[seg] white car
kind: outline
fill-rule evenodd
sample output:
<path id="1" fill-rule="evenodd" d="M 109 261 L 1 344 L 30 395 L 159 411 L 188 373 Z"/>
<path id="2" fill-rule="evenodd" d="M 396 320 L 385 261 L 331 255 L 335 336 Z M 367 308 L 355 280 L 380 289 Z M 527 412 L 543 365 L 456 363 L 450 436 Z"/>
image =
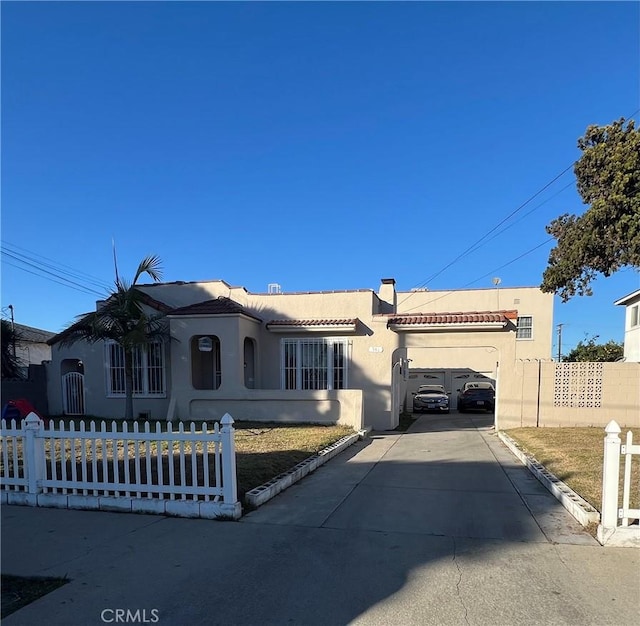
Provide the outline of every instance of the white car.
<path id="1" fill-rule="evenodd" d="M 413 412 L 430 411 L 434 411 L 444 413 L 449 413 L 449 397 L 445 389 L 442 385 L 421 385 L 418 389 L 414 396 L 413 403 Z"/>

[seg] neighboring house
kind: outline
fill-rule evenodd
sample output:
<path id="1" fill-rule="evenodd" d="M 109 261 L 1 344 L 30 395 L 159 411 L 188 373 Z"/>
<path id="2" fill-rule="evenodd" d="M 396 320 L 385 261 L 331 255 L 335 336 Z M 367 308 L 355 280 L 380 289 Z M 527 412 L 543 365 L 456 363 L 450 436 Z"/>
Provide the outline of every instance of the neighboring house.
<path id="1" fill-rule="evenodd" d="M 138 416 L 166 419 L 218 419 L 227 411 L 236 419 L 291 421 L 338 422 L 381 430 L 394 429 L 403 408 L 411 410 L 412 394 L 420 383 L 442 383 L 451 395 L 454 410 L 457 391 L 467 380 L 491 380 L 497 383 L 497 416 L 502 402 L 522 390 L 515 366 L 518 360 L 550 358 L 553 322 L 553 296 L 533 287 L 471 290 L 396 292 L 394 279 L 384 279 L 377 293 L 371 290 L 277 293 L 252 293 L 221 281 L 160 283 L 140 286 L 149 309 L 166 313 L 172 340 L 156 344 L 138 354 L 135 376 L 134 412 Z M 124 413 L 124 368 L 121 348 L 114 344 L 77 344 L 61 347 L 62 332 L 50 341 L 54 349 L 48 377 L 51 412 L 84 412 L 95 416 L 118 417 Z"/>
<path id="2" fill-rule="evenodd" d="M 15 334 L 21 338 L 16 341 L 15 351 L 20 363 L 23 375 L 23 379 L 3 379 L 1 390 L 2 402 L 3 406 L 7 401 L 12 400 L 26 399 L 43 415 L 48 415 L 47 387 L 46 372 L 43 363 L 51 360 L 52 348 L 47 342 L 54 338 L 54 333 L 24 325 L 14 323 Z"/>
<path id="3" fill-rule="evenodd" d="M 626 307 L 625 318 L 624 356 L 626 361 L 635 362 L 640 362 L 640 290 L 638 290 L 614 302 L 615 305 L 621 305 Z"/>
<path id="4" fill-rule="evenodd" d="M 16 323 L 14 325 L 16 333 L 20 338 L 16 343 L 16 355 L 20 362 L 26 377 L 29 365 L 41 365 L 43 361 L 47 361 L 51 360 L 51 347 L 47 342 L 52 339 L 55 335 L 54 333 L 36 328 Z"/>

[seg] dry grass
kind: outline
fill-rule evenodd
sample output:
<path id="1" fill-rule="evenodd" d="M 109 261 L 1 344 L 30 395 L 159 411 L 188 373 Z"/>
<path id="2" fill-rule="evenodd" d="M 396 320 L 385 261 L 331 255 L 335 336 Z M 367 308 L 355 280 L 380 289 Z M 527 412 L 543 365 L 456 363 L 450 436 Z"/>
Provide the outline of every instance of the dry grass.
<path id="1" fill-rule="evenodd" d="M 353 433 L 353 429 L 342 426 L 291 425 L 238 422 L 234 425 L 236 429 L 236 439 L 238 490 L 243 495 L 247 491 L 264 483 L 343 437 Z"/>
<path id="2" fill-rule="evenodd" d="M 551 472 L 598 510 L 601 508 L 602 490 L 602 473 L 604 429 L 592 427 L 588 428 L 575 427 L 563 428 L 549 427 L 545 428 L 516 428 L 505 432 L 518 443 L 520 447 L 532 455 Z M 640 464 L 637 457 L 633 458 L 632 471 L 631 508 L 640 507 Z M 634 443 L 640 442 L 640 428 L 623 429 L 620 437 L 624 440 L 629 429 L 633 432 Z M 623 478 L 623 460 L 621 460 L 621 486 Z"/>
<path id="3" fill-rule="evenodd" d="M 169 484 L 169 465 L 173 465 L 176 484 L 193 485 L 193 470 L 199 484 L 204 484 L 203 444 L 180 443 L 174 442 L 170 450 L 169 442 L 152 442 L 148 443 L 108 439 L 108 433 L 103 434 L 107 436 L 104 446 L 101 440 L 84 444 L 78 439 L 67 439 L 63 447 L 59 439 L 53 442 L 53 450 L 49 439 L 45 439 L 45 452 L 48 459 L 55 458 L 56 476 L 61 477 L 64 465 L 67 478 L 72 478 L 74 469 L 78 478 L 82 477 L 82 460 L 86 461 L 85 470 L 88 481 L 95 475 L 98 481 L 122 482 L 126 468 L 132 478 L 138 475 L 142 484 Z M 340 426 L 242 422 L 235 422 L 236 464 L 239 496 L 273 478 L 343 437 L 354 432 L 351 428 Z M 0 472 L 4 475 L 6 462 L 8 475 L 15 476 L 12 464 L 13 443 L 10 439 L 7 444 L 7 459 L 0 453 Z M 210 484 L 215 485 L 215 468 L 210 459 Z M 22 453 L 21 440 L 17 440 L 15 444 L 21 467 Z M 47 475 L 52 478 L 51 466 L 47 462 Z M 148 455 L 151 459 L 149 465 L 141 460 Z M 210 443 L 207 452 L 212 453 L 215 445 Z M 79 431 L 79 420 L 74 420 L 74 425 Z M 65 430 L 68 430 L 69 419 L 65 419 Z M 119 422 L 117 431 L 123 432 Z M 162 424 L 162 431 L 166 431 L 166 424 Z M 152 477 L 147 483 L 148 472 Z M 60 427 L 57 419 L 54 426 Z M 155 432 L 155 423 L 150 430 Z M 180 453 L 184 455 L 181 463 Z"/>

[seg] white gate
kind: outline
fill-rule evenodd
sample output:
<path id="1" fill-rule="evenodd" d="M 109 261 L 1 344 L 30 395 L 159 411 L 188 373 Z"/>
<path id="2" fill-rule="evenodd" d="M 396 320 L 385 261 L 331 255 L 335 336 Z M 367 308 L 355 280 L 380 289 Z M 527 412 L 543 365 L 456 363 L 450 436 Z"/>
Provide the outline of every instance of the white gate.
<path id="1" fill-rule="evenodd" d="M 71 372 L 66 374 L 62 377 L 63 395 L 63 410 L 65 415 L 85 415 L 84 404 L 85 406 L 83 374 L 76 372 Z"/>

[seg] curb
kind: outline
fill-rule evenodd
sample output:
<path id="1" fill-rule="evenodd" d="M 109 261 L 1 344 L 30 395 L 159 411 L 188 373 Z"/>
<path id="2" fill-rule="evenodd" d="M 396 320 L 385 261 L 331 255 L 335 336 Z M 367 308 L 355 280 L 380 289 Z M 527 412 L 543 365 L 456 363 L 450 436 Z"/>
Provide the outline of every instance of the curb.
<path id="1" fill-rule="evenodd" d="M 520 449 L 514 440 L 501 431 L 497 431 L 498 437 L 509 449 L 531 472 L 560 502 L 575 519 L 583 526 L 587 526 L 592 523 L 598 523 L 600 519 L 600 513 L 580 496 L 550 472 L 531 455 Z"/>
<path id="2" fill-rule="evenodd" d="M 243 498 L 249 507 L 257 508 L 306 476 L 357 441 L 369 436 L 365 429 L 351 435 L 345 436 L 323 450 L 299 463 L 289 470 L 277 476 L 271 480 L 247 492 Z"/>

